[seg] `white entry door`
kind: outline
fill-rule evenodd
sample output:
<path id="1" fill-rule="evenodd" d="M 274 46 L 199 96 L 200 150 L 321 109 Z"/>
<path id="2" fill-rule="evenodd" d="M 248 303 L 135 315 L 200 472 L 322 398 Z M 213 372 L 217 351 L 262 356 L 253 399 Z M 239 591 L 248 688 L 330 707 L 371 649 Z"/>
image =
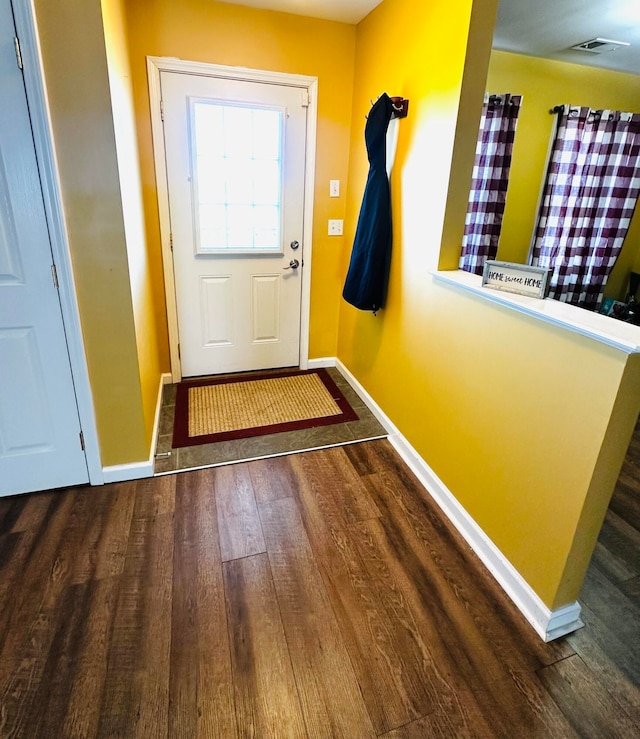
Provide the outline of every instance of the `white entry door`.
<path id="1" fill-rule="evenodd" d="M 88 472 L 80 437 L 80 427 L 59 299 L 52 269 L 53 263 L 22 75 L 17 63 L 14 41 L 15 34 L 10 0 L 0 1 L 0 496 L 88 482 Z"/>
<path id="2" fill-rule="evenodd" d="M 192 376 L 299 365 L 300 341 L 306 117 L 305 99 L 299 87 L 164 71 L 160 75 L 180 353 L 183 376 Z"/>

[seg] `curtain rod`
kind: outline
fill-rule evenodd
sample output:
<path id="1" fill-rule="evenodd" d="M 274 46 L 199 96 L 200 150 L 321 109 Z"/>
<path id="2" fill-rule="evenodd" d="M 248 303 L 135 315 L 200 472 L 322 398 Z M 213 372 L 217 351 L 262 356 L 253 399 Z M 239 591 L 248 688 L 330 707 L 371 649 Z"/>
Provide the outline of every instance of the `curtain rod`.
<path id="1" fill-rule="evenodd" d="M 559 114 L 564 112 L 566 107 L 569 107 L 569 113 L 575 112 L 578 113 L 581 109 L 581 107 L 589 107 L 587 106 L 575 106 L 559 105 L 552 108 L 549 112 L 551 114 Z M 590 115 L 601 115 L 604 111 L 604 109 L 599 109 L 595 110 L 590 110 Z"/>
<path id="2" fill-rule="evenodd" d="M 490 105 L 499 105 L 503 104 L 512 105 L 516 104 L 516 100 L 514 100 L 514 97 L 518 98 L 521 96 L 515 96 L 511 94 L 500 95 L 492 94 L 486 98 L 486 103 Z M 510 99 L 506 100 L 507 96 Z"/>

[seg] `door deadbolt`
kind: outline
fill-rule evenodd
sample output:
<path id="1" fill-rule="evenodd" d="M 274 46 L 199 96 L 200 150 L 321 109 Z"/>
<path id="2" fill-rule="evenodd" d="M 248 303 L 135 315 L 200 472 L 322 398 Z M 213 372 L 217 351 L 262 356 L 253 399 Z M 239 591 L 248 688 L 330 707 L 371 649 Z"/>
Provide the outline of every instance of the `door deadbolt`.
<path id="1" fill-rule="evenodd" d="M 300 245 L 298 241 L 296 240 L 295 240 L 290 243 L 290 247 L 292 250 L 296 250 L 298 249 Z"/>

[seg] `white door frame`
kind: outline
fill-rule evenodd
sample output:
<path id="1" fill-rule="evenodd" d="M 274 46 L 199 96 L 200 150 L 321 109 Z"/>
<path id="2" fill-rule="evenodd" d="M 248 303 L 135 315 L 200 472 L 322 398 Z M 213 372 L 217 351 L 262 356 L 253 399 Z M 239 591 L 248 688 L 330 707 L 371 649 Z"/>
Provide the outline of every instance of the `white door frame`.
<path id="1" fill-rule="evenodd" d="M 59 181 L 38 37 L 33 0 L 12 0 L 15 22 L 22 55 L 24 80 L 48 227 L 51 246 L 59 284 L 59 295 L 79 418 L 84 440 L 89 482 L 93 485 L 99 485 L 104 483 L 93 401 L 85 353 L 69 248 L 63 212 Z"/>
<path id="2" fill-rule="evenodd" d="M 169 339 L 172 381 L 177 383 L 183 378 L 178 348 L 179 341 L 173 258 L 171 242 L 169 203 L 163 125 L 162 120 L 160 74 L 164 71 L 225 78 L 236 80 L 299 87 L 308 105 L 305 156 L 305 189 L 303 223 L 303 258 L 301 308 L 300 350 L 299 360 L 301 369 L 307 369 L 309 352 L 310 299 L 314 189 L 317 112 L 317 95 L 318 81 L 315 77 L 180 60 L 175 58 L 147 57 L 147 62 L 155 168 L 158 202 Z"/>

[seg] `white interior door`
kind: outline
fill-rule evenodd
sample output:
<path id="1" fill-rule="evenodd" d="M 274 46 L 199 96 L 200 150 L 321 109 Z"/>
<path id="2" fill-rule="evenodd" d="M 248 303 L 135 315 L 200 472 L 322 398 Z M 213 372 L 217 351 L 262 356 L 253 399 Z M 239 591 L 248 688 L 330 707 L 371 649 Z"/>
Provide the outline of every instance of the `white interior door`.
<path id="1" fill-rule="evenodd" d="M 299 87 L 164 71 L 160 75 L 179 338 L 182 375 L 191 376 L 299 365 L 300 343 L 306 117 L 305 99 Z"/>
<path id="2" fill-rule="evenodd" d="M 80 440 L 80 427 L 59 299 L 52 271 L 53 263 L 22 75 L 17 64 L 14 42 L 15 35 L 10 0 L 0 0 L 0 496 L 88 482 L 88 471 Z"/>

